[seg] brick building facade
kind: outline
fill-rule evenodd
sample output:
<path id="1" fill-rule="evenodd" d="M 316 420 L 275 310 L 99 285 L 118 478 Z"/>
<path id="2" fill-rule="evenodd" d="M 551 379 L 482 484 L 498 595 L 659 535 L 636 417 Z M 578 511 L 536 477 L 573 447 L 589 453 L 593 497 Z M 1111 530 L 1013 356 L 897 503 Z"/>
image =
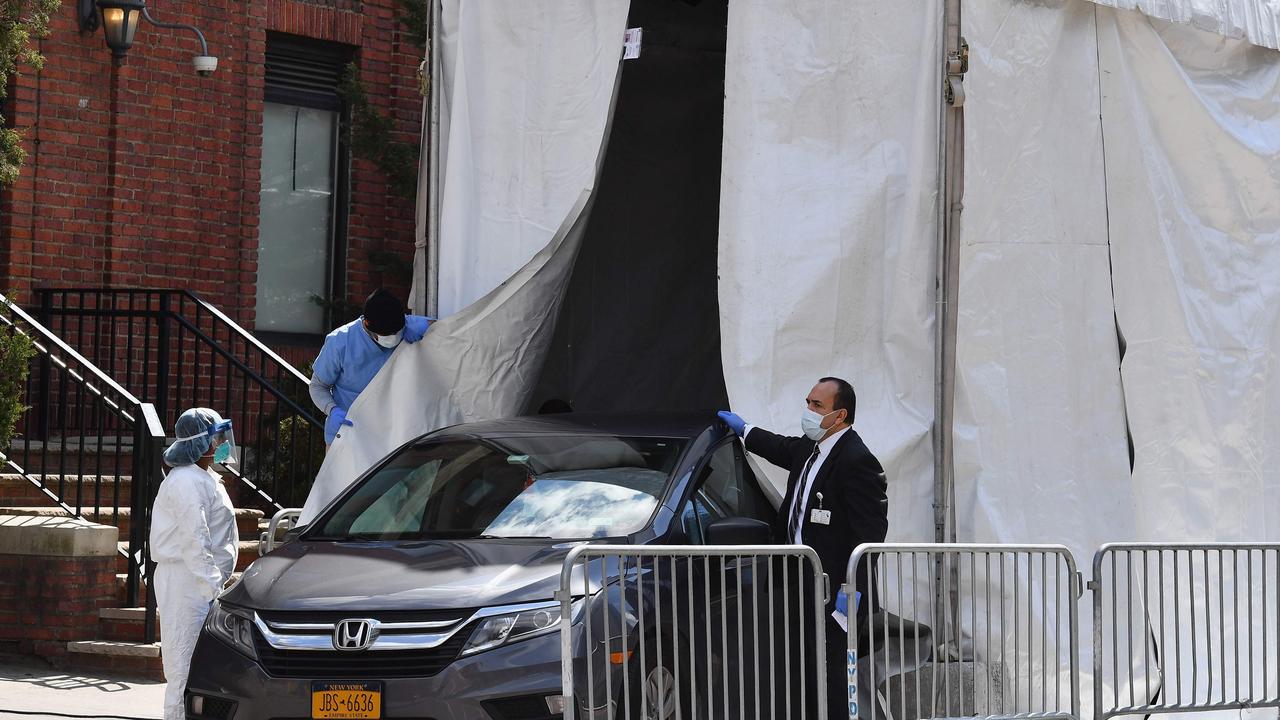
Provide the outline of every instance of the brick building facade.
<path id="1" fill-rule="evenodd" d="M 17 185 L 0 189 L 0 290 L 26 304 L 39 287 L 162 287 L 194 290 L 249 329 L 255 328 L 296 363 L 311 358 L 322 334 L 339 318 L 298 297 L 301 292 L 359 302 L 374 286 L 389 285 L 407 295 L 407 277 L 377 271 L 370 255 L 412 260 L 413 200 L 390 192 L 384 172 L 373 162 L 352 156 L 336 129 L 350 114 L 336 90 L 336 68 L 350 61 L 358 65 L 371 106 L 394 121 L 394 140 L 417 147 L 422 103 L 415 74 L 422 52 L 396 18 L 395 0 L 249 0 L 180 0 L 151 6 L 157 21 L 191 23 L 201 28 L 219 65 L 212 77 L 197 76 L 190 62 L 200 49 L 193 33 L 141 24 L 129 55 L 114 62 L 101 31 L 81 33 L 74 2 L 65 2 L 40 48 L 47 61 L 41 73 L 26 73 L 14 82 L 2 115 L 24 133 L 28 158 Z M 269 291 L 272 278 L 295 280 L 304 261 L 315 281 L 292 288 L 292 301 L 277 301 Z M 329 207 L 328 230 L 315 225 L 300 228 L 311 248 L 300 252 L 288 236 L 321 206 Z M 297 187 L 302 171 L 311 172 L 324 187 Z M 269 58 L 285 69 L 281 81 L 272 81 Z M 267 313 L 285 331 L 263 333 Z M 269 186 L 282 176 L 287 186 L 282 196 Z"/>

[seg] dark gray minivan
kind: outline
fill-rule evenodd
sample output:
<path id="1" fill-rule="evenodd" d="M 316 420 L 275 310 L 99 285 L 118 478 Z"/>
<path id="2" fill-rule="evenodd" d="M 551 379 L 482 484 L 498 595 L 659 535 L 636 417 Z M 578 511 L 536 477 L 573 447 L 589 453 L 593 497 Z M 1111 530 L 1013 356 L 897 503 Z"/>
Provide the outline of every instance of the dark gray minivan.
<path id="1" fill-rule="evenodd" d="M 565 554 L 584 541 L 639 545 L 768 542 L 776 501 L 748 466 L 740 443 L 712 413 L 622 416 L 568 413 L 460 425 L 435 432 L 402 446 L 361 477 L 293 540 L 255 562 L 215 603 L 195 651 L 187 691 L 187 717 L 202 720 L 413 718 L 436 720 L 546 720 L 562 713 L 560 605 L 555 599 Z M 664 692 L 662 657 L 643 667 L 629 661 L 611 671 L 630 674 L 639 718 L 675 717 L 679 709 L 668 700 L 660 714 L 654 695 Z M 592 593 L 574 601 L 574 615 L 617 611 L 590 605 L 610 602 L 610 593 Z M 617 716 L 618 697 L 603 708 L 587 708 L 574 693 L 579 716 Z M 600 652 L 578 639 L 574 653 Z M 678 642 L 682 629 L 668 630 Z"/>

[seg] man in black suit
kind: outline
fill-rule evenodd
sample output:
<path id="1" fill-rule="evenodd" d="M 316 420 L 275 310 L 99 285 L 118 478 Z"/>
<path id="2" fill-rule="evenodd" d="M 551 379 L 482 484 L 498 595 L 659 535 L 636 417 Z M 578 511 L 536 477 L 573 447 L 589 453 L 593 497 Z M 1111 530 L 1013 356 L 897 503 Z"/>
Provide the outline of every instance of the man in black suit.
<path id="1" fill-rule="evenodd" d="M 814 549 L 830 579 L 833 596 L 826 609 L 827 672 L 829 719 L 847 716 L 846 635 L 829 615 L 834 606 L 834 593 L 844 584 L 850 555 L 859 544 L 885 541 L 888 524 L 887 482 L 882 467 L 852 427 L 856 404 L 854 389 L 847 381 L 827 376 L 818 381 L 806 398 L 806 407 L 801 424 L 804 437 L 785 437 L 748 424 L 733 413 L 723 412 L 719 414 L 744 440 L 746 449 L 789 471 L 786 494 L 774 525 L 775 542 L 806 545 Z M 863 597 L 857 611 L 861 622 L 868 617 L 870 609 L 865 559 L 855 571 L 854 587 Z"/>

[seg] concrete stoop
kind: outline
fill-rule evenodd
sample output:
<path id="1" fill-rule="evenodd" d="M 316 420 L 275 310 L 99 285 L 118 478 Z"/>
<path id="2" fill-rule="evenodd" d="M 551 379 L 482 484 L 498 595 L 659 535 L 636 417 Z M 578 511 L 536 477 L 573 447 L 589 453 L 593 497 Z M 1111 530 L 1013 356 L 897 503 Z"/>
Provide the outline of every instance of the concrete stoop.
<path id="1" fill-rule="evenodd" d="M 150 643 L 103 640 L 70 641 L 67 645 L 67 654 L 61 662 L 54 662 L 66 669 L 85 671 L 100 671 L 117 675 L 139 677 L 154 680 L 164 680 L 160 642 Z"/>
<path id="2" fill-rule="evenodd" d="M 66 671 L 97 672 L 163 681 L 160 643 L 146 643 L 145 607 L 125 607 L 127 576 L 121 573 L 117 528 L 55 513 L 32 513 L 17 515 L 0 515 L 0 651 L 43 659 L 53 667 Z M 247 565 L 256 555 L 256 541 L 241 542 L 241 565 Z M 148 589 L 143 582 L 139 599 L 145 603 Z M 155 638 L 159 638 L 158 617 L 155 622 Z"/>

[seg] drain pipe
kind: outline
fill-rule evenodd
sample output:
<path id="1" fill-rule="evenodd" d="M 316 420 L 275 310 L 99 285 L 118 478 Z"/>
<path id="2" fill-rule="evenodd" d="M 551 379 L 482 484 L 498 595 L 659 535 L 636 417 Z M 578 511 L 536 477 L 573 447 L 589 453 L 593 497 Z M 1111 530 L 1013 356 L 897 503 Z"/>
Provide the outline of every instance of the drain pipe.
<path id="1" fill-rule="evenodd" d="M 443 75 L 440 41 L 442 21 L 442 8 L 438 0 L 431 0 L 430 11 L 430 33 L 425 71 L 430 83 L 427 98 L 426 118 L 429 135 L 427 145 L 422 149 L 427 155 L 426 183 L 428 183 L 425 234 L 426 256 L 424 267 L 425 277 L 422 282 L 425 289 L 424 307 L 427 315 L 439 316 L 439 291 L 440 209 L 441 187 L 440 156 L 441 98 L 436 85 Z"/>

